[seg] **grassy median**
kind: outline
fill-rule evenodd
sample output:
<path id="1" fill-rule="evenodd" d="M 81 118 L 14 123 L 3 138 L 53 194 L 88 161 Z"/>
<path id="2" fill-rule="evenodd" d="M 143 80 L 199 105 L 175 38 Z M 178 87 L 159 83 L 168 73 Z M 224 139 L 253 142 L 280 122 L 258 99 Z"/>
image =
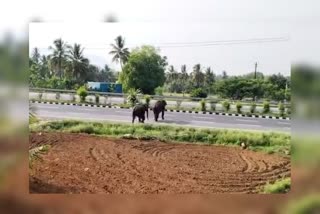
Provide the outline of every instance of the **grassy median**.
<path id="1" fill-rule="evenodd" d="M 30 125 L 30 131 L 36 132 L 45 131 L 45 132 L 58 131 L 73 133 L 83 133 L 108 136 L 121 137 L 128 135 L 139 138 L 148 139 L 156 139 L 166 141 L 186 142 L 225 145 L 237 145 L 239 146 L 244 143 L 248 149 L 270 153 L 290 154 L 290 134 L 281 133 L 248 131 L 217 129 L 210 129 L 192 128 L 173 126 L 157 125 L 135 124 L 134 125 L 128 124 L 123 124 L 92 122 L 84 122 L 72 120 L 66 120 L 62 121 L 56 121 L 44 122 L 44 121 Z"/>

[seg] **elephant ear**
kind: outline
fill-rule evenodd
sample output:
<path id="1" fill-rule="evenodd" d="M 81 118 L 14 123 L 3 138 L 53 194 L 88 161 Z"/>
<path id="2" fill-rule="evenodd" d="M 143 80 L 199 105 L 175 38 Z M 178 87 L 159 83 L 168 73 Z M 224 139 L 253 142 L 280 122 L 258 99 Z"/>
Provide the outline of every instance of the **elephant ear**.
<path id="1" fill-rule="evenodd" d="M 164 106 L 168 105 L 167 104 L 165 100 L 163 100 L 163 101 Z"/>

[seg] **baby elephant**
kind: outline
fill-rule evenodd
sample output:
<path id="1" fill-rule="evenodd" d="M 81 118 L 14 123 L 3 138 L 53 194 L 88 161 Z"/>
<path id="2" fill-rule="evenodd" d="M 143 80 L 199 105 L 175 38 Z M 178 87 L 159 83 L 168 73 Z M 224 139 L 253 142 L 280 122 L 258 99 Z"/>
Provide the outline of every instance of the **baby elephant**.
<path id="1" fill-rule="evenodd" d="M 155 119 L 155 121 L 158 121 L 158 118 L 161 111 L 162 114 L 162 120 L 164 120 L 164 115 L 165 107 L 167 104 L 165 100 L 158 100 L 155 104 L 153 108 L 154 115 Z"/>
<path id="2" fill-rule="evenodd" d="M 144 123 L 145 117 L 145 111 L 147 115 L 147 119 L 148 117 L 148 105 L 146 104 L 138 104 L 134 106 L 132 116 L 132 123 L 134 123 L 135 117 L 138 117 L 139 121 L 139 122 Z"/>

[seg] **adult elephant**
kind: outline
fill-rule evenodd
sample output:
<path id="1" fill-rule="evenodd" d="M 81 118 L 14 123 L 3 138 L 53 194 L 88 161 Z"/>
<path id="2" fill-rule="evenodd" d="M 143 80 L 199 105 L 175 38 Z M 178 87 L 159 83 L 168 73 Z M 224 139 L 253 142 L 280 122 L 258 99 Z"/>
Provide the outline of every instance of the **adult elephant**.
<path id="1" fill-rule="evenodd" d="M 138 104 L 134 106 L 132 116 L 132 123 L 134 123 L 135 117 L 138 117 L 139 121 L 139 122 L 144 123 L 145 117 L 145 112 L 147 116 L 147 120 L 148 118 L 148 105 L 146 104 Z"/>
<path id="2" fill-rule="evenodd" d="M 158 121 L 158 118 L 161 111 L 162 114 L 162 120 L 164 120 L 164 117 L 165 107 L 167 104 L 165 100 L 160 100 L 156 101 L 156 102 L 153 108 L 153 109 L 155 120 L 156 121 Z"/>

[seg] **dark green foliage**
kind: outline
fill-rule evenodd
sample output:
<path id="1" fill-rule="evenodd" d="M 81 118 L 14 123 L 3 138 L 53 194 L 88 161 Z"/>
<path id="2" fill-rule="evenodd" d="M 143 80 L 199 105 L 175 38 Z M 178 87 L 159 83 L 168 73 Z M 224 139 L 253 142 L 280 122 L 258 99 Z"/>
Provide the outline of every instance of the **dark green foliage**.
<path id="1" fill-rule="evenodd" d="M 250 112 L 251 114 L 255 113 L 256 107 L 256 103 L 253 102 L 250 107 Z"/>
<path id="2" fill-rule="evenodd" d="M 167 64 L 166 57 L 162 57 L 154 47 L 150 46 L 142 46 L 141 48 L 137 48 L 132 51 L 129 57 L 127 62 L 123 68 L 122 72 L 120 74 L 120 81 L 123 85 L 124 90 L 127 91 L 132 88 L 137 89 L 141 89 L 142 92 L 148 94 L 154 94 L 155 88 L 163 85 L 165 81 L 165 68 Z"/>
<path id="3" fill-rule="evenodd" d="M 223 106 L 226 112 L 228 112 L 230 109 L 230 102 L 226 100 L 222 102 L 222 106 Z"/>
<path id="4" fill-rule="evenodd" d="M 239 102 L 237 102 L 236 105 L 237 113 L 241 113 L 242 104 Z"/>
<path id="5" fill-rule="evenodd" d="M 200 102 L 200 107 L 201 111 L 205 112 L 206 110 L 206 102 L 203 98 Z"/>
<path id="6" fill-rule="evenodd" d="M 264 101 L 263 106 L 263 113 L 269 113 L 270 111 L 270 105 L 269 101 Z"/>
<path id="7" fill-rule="evenodd" d="M 88 93 L 85 87 L 86 86 L 81 86 L 77 91 L 77 95 L 79 95 L 80 99 L 81 102 L 85 102 L 86 96 L 87 98 Z"/>
<path id="8" fill-rule="evenodd" d="M 144 98 L 145 98 L 145 102 L 149 108 L 151 97 L 150 95 L 145 95 Z"/>
<path id="9" fill-rule="evenodd" d="M 190 94 L 190 97 L 205 98 L 207 97 L 207 93 L 202 89 L 201 88 L 197 88 L 197 89 L 192 90 Z"/>
<path id="10" fill-rule="evenodd" d="M 281 102 L 279 102 L 278 107 L 280 115 L 280 116 L 284 116 L 285 108 L 284 104 Z"/>

